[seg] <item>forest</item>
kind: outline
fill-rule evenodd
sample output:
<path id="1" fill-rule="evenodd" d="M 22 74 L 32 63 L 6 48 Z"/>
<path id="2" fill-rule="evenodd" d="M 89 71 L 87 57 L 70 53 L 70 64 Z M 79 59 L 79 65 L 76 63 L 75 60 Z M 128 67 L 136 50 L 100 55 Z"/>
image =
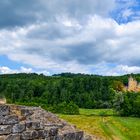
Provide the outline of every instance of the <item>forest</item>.
<path id="1" fill-rule="evenodd" d="M 39 75 L 34 73 L 27 74 L 23 73 L 19 74 L 10 74 L 0 75 L 0 96 L 6 98 L 8 103 L 12 103 L 23 104 L 28 105 L 41 106 L 55 112 L 59 112 L 68 113 L 67 110 L 71 110 L 70 114 L 78 113 L 78 108 L 86 108 L 90 109 L 99 108 L 115 108 L 121 115 L 126 116 L 132 115 L 133 116 L 140 116 L 139 112 L 140 104 L 140 93 L 122 93 L 122 86 L 125 85 L 127 86 L 129 75 L 119 76 L 103 76 L 95 75 L 77 74 L 67 73 L 57 74 L 50 76 L 46 76 L 42 74 Z M 130 74 L 138 81 L 140 81 L 140 74 Z M 135 111 L 133 109 L 135 105 Z M 76 110 L 74 112 L 73 108 Z"/>

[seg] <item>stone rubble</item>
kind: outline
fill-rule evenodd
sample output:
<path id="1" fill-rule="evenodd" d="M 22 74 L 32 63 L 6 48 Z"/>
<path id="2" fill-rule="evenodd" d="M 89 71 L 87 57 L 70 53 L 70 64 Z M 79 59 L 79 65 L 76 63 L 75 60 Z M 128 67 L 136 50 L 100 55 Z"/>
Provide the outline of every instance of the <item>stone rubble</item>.
<path id="1" fill-rule="evenodd" d="M 60 119 L 55 115 L 51 113 L 46 111 L 39 107 L 30 107 L 14 105 L 9 105 L 5 104 L 7 105 L 0 105 L 0 140 L 85 140 L 83 131 L 78 130 L 75 126 L 69 124 L 65 121 L 61 119 Z M 88 140 L 87 137 L 86 140 Z"/>

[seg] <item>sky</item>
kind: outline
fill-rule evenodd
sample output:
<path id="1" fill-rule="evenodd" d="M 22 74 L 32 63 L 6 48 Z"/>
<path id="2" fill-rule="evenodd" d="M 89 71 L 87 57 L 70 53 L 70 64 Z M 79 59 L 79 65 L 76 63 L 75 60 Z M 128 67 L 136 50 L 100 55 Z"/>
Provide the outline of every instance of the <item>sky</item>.
<path id="1" fill-rule="evenodd" d="M 140 0 L 66 0 L 4 0 L 0 0 L 0 74 L 15 73 L 33 73 L 31 72 L 41 73 L 48 75 L 65 72 L 78 73 L 105 75 L 121 75 L 129 73 L 140 73 Z"/>

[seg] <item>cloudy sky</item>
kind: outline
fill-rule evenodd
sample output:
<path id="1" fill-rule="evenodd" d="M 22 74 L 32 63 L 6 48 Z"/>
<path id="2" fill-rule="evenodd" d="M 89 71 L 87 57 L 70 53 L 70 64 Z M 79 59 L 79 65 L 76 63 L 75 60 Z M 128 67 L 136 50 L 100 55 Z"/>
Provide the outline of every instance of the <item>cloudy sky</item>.
<path id="1" fill-rule="evenodd" d="M 78 73 L 100 74 L 103 75 L 120 75 L 128 73 L 140 73 L 140 0 L 0 0 L 0 74 L 9 73 L 28 72 L 26 73 L 32 72 L 43 73 L 46 75 L 51 75 L 55 73 L 67 72 Z"/>

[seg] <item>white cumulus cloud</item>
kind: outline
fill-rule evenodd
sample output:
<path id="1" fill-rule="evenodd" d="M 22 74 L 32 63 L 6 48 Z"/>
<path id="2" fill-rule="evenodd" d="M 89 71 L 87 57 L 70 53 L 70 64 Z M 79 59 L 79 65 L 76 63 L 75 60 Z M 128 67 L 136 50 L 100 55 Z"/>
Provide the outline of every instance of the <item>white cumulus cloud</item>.
<path id="1" fill-rule="evenodd" d="M 85 1 L 77 0 L 76 2 L 73 0 L 66 2 L 63 0 L 61 2 L 57 0 L 52 1 L 48 0 L 39 0 L 39 5 L 34 4 L 29 8 L 24 5 L 20 7 L 21 11 L 20 15 L 18 15 L 17 21 L 13 18 L 13 24 L 8 29 L 9 25 L 2 26 L 0 21 L 0 55 L 4 55 L 13 61 L 29 65 L 33 68 L 41 69 L 45 73 L 73 72 L 90 73 L 94 73 L 96 68 L 103 74 L 110 74 L 131 72 L 137 72 L 140 66 L 140 31 L 139 33 L 140 25 L 140 19 L 136 20 L 125 23 L 120 24 L 108 15 L 116 5 L 116 0 L 105 0 L 104 2 L 101 0 L 89 0 Z M 130 7 L 136 3 L 131 3 L 131 1 L 125 0 L 124 3 L 128 3 L 126 7 L 121 7 L 126 10 L 123 13 L 123 17 L 126 18 L 134 14 Z M 20 10 L 8 0 L 11 13 L 8 13 L 14 15 Z M 29 71 L 33 71 L 22 67 L 19 71 Z M 30 13 L 29 15 L 21 13 L 26 10 Z M 15 71 L 5 67 L 5 71 L 10 71 L 8 72 Z M 24 15 L 27 22 L 20 21 L 19 19 L 23 19 Z M 114 68 L 110 67 L 108 64 L 112 65 L 113 63 Z M 0 17 L 7 21 L 6 17 Z M 3 2 L 2 4 L 6 5 L 8 3 Z M 31 20 L 28 20 L 28 15 Z M 108 68 L 112 69 L 109 72 Z M 14 1 L 19 4 L 17 0 Z M 14 23 L 19 23 L 18 25 L 14 24 Z M 29 4 L 33 0 L 30 0 Z M 3 73 L 2 69 L 0 73 Z"/>
<path id="2" fill-rule="evenodd" d="M 7 74 L 20 73 L 29 73 L 33 72 L 32 69 L 33 68 L 28 68 L 22 67 L 18 70 L 19 69 L 12 69 L 8 67 L 4 66 L 0 66 L 0 74 Z"/>

